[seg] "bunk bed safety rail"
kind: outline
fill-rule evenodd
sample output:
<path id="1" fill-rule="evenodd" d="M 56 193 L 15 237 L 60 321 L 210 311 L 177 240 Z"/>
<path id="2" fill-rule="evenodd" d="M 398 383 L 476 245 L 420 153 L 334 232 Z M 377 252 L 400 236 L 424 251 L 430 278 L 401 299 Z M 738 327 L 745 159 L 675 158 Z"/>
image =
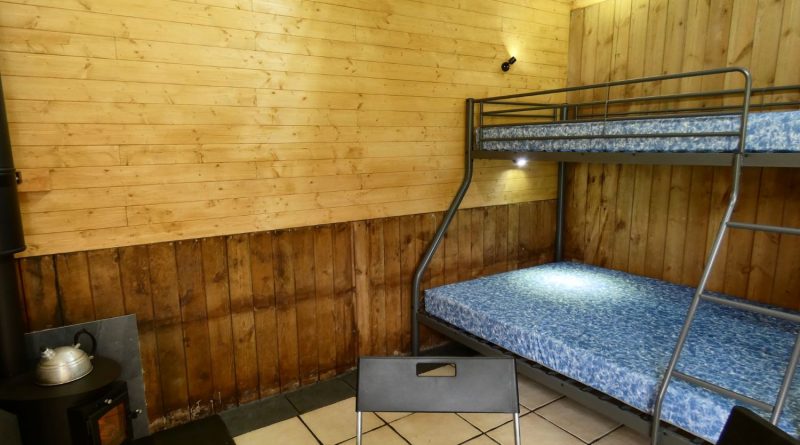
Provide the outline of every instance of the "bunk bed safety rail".
<path id="1" fill-rule="evenodd" d="M 797 145 L 785 140 L 773 140 L 776 126 L 799 126 L 795 112 L 762 115 L 748 128 L 748 111 L 757 108 L 763 110 L 787 110 L 800 104 L 800 85 L 759 88 L 740 88 L 660 94 L 631 94 L 627 91 L 612 96 L 612 88 L 637 86 L 642 91 L 648 91 L 643 84 L 659 84 L 666 90 L 669 81 L 680 82 L 680 88 L 685 88 L 684 79 L 705 76 L 740 76 L 744 81 L 749 75 L 746 69 L 733 67 L 711 70 L 655 76 L 477 100 L 478 124 L 476 130 L 475 158 L 508 159 L 523 151 L 533 154 L 532 159 L 553 159 L 553 153 L 579 153 L 585 155 L 614 152 L 654 155 L 678 152 L 728 154 L 714 158 L 714 165 L 732 165 L 732 154 L 748 151 L 763 153 L 800 151 Z M 739 144 L 739 137 L 750 130 L 755 132 L 751 146 Z M 594 98 L 580 101 L 575 97 L 552 96 L 552 94 L 580 93 Z M 575 157 L 563 156 L 570 161 Z"/>

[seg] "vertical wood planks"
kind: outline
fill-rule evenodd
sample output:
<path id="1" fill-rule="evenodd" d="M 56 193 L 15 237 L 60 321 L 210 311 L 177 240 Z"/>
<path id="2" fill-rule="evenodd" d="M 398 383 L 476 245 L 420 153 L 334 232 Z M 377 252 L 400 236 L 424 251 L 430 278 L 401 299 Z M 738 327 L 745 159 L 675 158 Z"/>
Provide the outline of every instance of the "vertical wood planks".
<path id="1" fill-rule="evenodd" d="M 402 319 L 402 312 L 401 287 L 406 284 L 401 279 L 400 222 L 399 218 L 387 218 L 384 223 L 384 293 L 385 297 L 384 310 L 386 333 L 386 355 L 397 355 L 403 352 L 401 337 L 403 332 Z"/>
<path id="2" fill-rule="evenodd" d="M 726 293 L 744 297 L 746 293 L 753 242 L 753 231 L 733 229 L 729 231 L 726 262 L 725 267 L 725 278 L 723 290 Z M 734 221 L 751 223 L 755 222 L 757 207 L 757 199 L 761 177 L 761 169 L 744 169 L 743 172 L 739 203 L 731 218 Z"/>
<path id="3" fill-rule="evenodd" d="M 661 275 L 666 281 L 679 282 L 681 277 L 685 245 L 686 226 L 690 193 L 692 168 L 685 166 L 672 166 L 669 194 L 669 204 L 667 214 L 663 271 Z"/>
<path id="4" fill-rule="evenodd" d="M 314 268 L 314 242 L 312 228 L 303 228 L 292 232 L 294 270 L 295 274 L 295 291 L 298 337 L 298 349 L 300 384 L 305 385 L 318 381 L 318 365 L 319 343 L 320 339 L 317 334 L 317 314 L 314 279 L 315 275 Z"/>
<path id="5" fill-rule="evenodd" d="M 404 216 L 399 218 L 401 290 L 401 330 L 402 334 L 401 339 L 403 352 L 410 350 L 411 344 L 411 320 L 413 308 L 412 291 L 412 282 L 415 272 L 417 264 L 417 256 L 414 230 L 415 228 L 414 216 Z"/>
<path id="6" fill-rule="evenodd" d="M 91 251 L 87 253 L 88 259 L 91 289 L 95 310 L 95 315 L 98 319 L 109 318 L 126 314 L 121 285 L 119 255 L 118 249 L 102 249 L 104 250 Z"/>
<path id="7" fill-rule="evenodd" d="M 334 298 L 334 250 L 333 229 L 330 225 L 314 229 L 314 250 L 315 292 L 317 315 L 317 336 L 319 340 L 319 376 L 321 380 L 328 379 L 336 375 L 337 336 L 336 327 L 338 321 Z"/>
<path id="8" fill-rule="evenodd" d="M 280 231 L 275 233 L 273 248 L 276 305 L 277 311 L 277 326 L 280 386 L 282 391 L 287 391 L 298 387 L 300 383 L 299 366 L 298 331 L 296 306 L 295 275 L 293 257 L 293 240 L 291 231 Z"/>
<path id="9" fill-rule="evenodd" d="M 603 229 L 605 222 L 602 218 L 601 212 L 603 195 L 602 196 L 603 187 L 605 182 L 604 167 L 602 164 L 590 164 L 588 168 L 587 191 L 585 213 L 586 211 L 586 228 L 584 241 L 585 245 L 584 258 L 586 262 L 593 263 L 600 260 L 599 254 L 600 244 Z"/>
<path id="10" fill-rule="evenodd" d="M 211 413 L 211 402 L 213 394 L 212 360 L 211 356 L 205 293 L 201 244 L 198 240 L 184 242 L 179 242 L 175 245 L 178 277 L 178 284 L 183 325 L 183 333 L 186 356 L 190 413 L 191 418 L 203 417 Z"/>
<path id="11" fill-rule="evenodd" d="M 225 319 L 231 324 L 233 340 L 233 357 L 235 361 L 235 386 L 239 403 L 246 403 L 258 399 L 260 394 L 256 334 L 254 311 L 255 306 L 251 259 L 251 251 L 250 238 L 246 235 L 234 235 L 227 238 L 227 265 L 228 269 L 225 273 L 229 280 L 231 316 Z"/>
<path id="12" fill-rule="evenodd" d="M 354 249 L 354 224 L 335 224 L 334 229 L 334 282 L 335 304 L 337 316 L 336 333 L 337 347 L 336 366 L 339 373 L 349 369 L 355 365 L 358 352 L 357 341 L 358 337 L 357 328 L 355 292 Z"/>
<path id="13" fill-rule="evenodd" d="M 471 236 L 472 229 L 471 228 L 472 221 L 471 214 L 471 210 L 461 208 L 458 212 L 457 224 L 458 222 L 458 249 L 459 253 L 458 266 L 458 280 L 468 280 L 471 276 L 471 255 L 472 251 Z"/>
<path id="14" fill-rule="evenodd" d="M 608 241 L 614 244 L 611 246 L 612 258 L 610 265 L 611 268 L 619 270 L 627 270 L 629 262 L 630 248 L 632 233 L 632 213 L 635 188 L 635 171 L 637 166 L 630 164 L 621 165 L 618 177 L 618 183 L 616 189 L 616 196 L 610 205 L 615 205 L 614 213 L 613 232 L 613 240 Z"/>
<path id="15" fill-rule="evenodd" d="M 256 338 L 259 395 L 262 399 L 280 391 L 280 376 L 278 344 L 277 311 L 275 287 L 275 279 L 273 263 L 273 234 L 266 232 L 250 234 L 250 259 Z"/>
<path id="16" fill-rule="evenodd" d="M 223 237 L 201 239 L 201 244 L 203 267 L 203 272 L 208 320 L 209 344 L 209 351 L 212 358 L 211 367 L 213 386 L 213 411 L 226 409 L 236 403 L 236 378 L 235 373 L 237 368 L 234 361 L 234 336 L 231 325 L 231 302 L 228 272 L 228 254 Z"/>
<path id="17" fill-rule="evenodd" d="M 19 263 L 29 326 L 36 329 L 64 325 L 60 307 L 65 301 L 71 305 L 71 318 L 88 318 L 125 313 L 137 314 L 151 428 L 158 430 L 352 370 L 359 354 L 407 354 L 410 348 L 411 280 L 424 249 L 444 216 L 438 212 L 292 230 L 208 238 L 187 242 L 167 243 L 22 259 Z M 457 281 L 461 274 L 484 274 L 553 260 L 555 201 L 547 201 L 460 210 L 432 262 L 424 287 Z M 422 347 L 439 345 L 444 339 L 429 330 L 421 330 Z M 57 293 L 56 285 L 69 293 Z M 89 313 L 105 304 L 101 312 Z"/>
<path id="18" fill-rule="evenodd" d="M 148 415 L 152 422 L 164 416 L 161 394 L 156 333 L 154 327 L 154 316 L 150 282 L 149 258 L 146 245 L 120 248 L 121 283 L 126 313 L 131 314 L 136 314 L 139 333 L 140 352 L 143 370 L 146 398 L 148 402 Z"/>
<path id="19" fill-rule="evenodd" d="M 679 282 L 690 286 L 698 284 L 707 258 L 708 250 L 699 246 L 706 246 L 709 229 L 709 224 L 717 226 L 716 222 L 709 217 L 712 194 L 713 169 L 709 167 L 694 166 L 691 171 L 691 181 L 685 231 L 685 246 L 683 250 L 682 271 Z"/>
<path id="20" fill-rule="evenodd" d="M 57 291 L 55 262 L 53 256 L 27 258 L 20 260 L 20 266 L 22 285 L 22 289 L 29 329 L 33 331 L 51 328 L 60 326 L 64 323 L 61 308 L 61 304 Z"/>
<path id="21" fill-rule="evenodd" d="M 636 165 L 634 183 L 635 188 L 632 202 L 631 217 L 630 239 L 628 261 L 628 270 L 633 273 L 644 274 L 648 239 L 649 213 L 652 182 L 653 167 L 649 165 Z"/>
<path id="22" fill-rule="evenodd" d="M 87 256 L 85 252 L 79 252 L 56 257 L 56 262 L 58 293 L 60 297 L 63 314 L 65 324 L 73 324 L 94 320 L 94 305 L 92 299 L 88 267 Z"/>
<path id="23" fill-rule="evenodd" d="M 774 288 L 770 299 L 770 303 L 797 309 L 800 305 L 797 298 L 797 293 L 800 288 L 800 237 L 789 235 L 781 235 L 777 255 L 777 266 L 774 281 Z M 796 193 L 788 195 L 784 206 L 782 225 L 792 227 L 800 227 L 800 196 Z M 792 190 L 800 190 L 800 175 L 794 174 L 786 178 L 785 186 Z"/>
<path id="24" fill-rule="evenodd" d="M 747 285 L 746 297 L 757 301 L 770 302 L 773 289 L 773 283 L 776 270 L 780 236 L 779 234 L 758 231 L 753 234 L 753 243 L 750 261 L 750 272 Z M 798 175 L 794 171 L 776 168 L 763 168 L 757 203 L 755 222 L 759 224 L 772 225 L 781 225 L 783 218 L 786 187 L 790 183 L 787 179 L 792 175 Z"/>
<path id="25" fill-rule="evenodd" d="M 162 401 L 167 425 L 184 423 L 190 419 L 189 406 L 187 365 L 182 325 L 182 319 L 176 255 L 174 243 L 162 243 L 148 246 L 148 259 L 150 271 L 150 282 L 159 358 L 160 385 L 162 392 Z"/>
<path id="26" fill-rule="evenodd" d="M 356 323 L 358 336 L 357 347 L 358 355 L 372 355 L 371 337 L 373 328 L 370 317 L 372 309 L 372 301 L 370 294 L 369 262 L 370 256 L 370 229 L 367 222 L 363 221 L 353 223 L 353 256 L 355 303 Z"/>
<path id="27" fill-rule="evenodd" d="M 386 312 L 385 274 L 384 261 L 385 250 L 384 239 L 384 220 L 371 220 L 367 222 L 368 250 L 368 258 L 364 267 L 367 271 L 367 279 L 368 283 L 366 296 L 360 296 L 359 303 L 368 300 L 368 304 L 364 308 L 369 307 L 369 313 L 365 316 L 369 321 L 371 338 L 367 340 L 370 345 L 370 354 L 377 355 L 386 355 L 387 351 Z"/>
<path id="28" fill-rule="evenodd" d="M 613 46 L 612 78 L 619 60 L 626 61 L 626 78 L 730 66 L 744 66 L 752 70 L 754 86 L 786 85 L 800 82 L 800 73 L 792 62 L 800 57 L 799 6 L 791 0 L 614 0 L 615 10 L 612 30 L 597 20 L 609 6 L 599 3 L 574 12 L 569 34 L 583 41 L 570 43 L 568 78 L 570 86 L 604 81 L 605 69 L 594 66 L 601 60 L 598 55 L 583 58 L 587 48 L 595 49 L 612 34 Z M 689 285 L 697 284 L 729 198 L 731 183 L 730 168 L 637 165 L 621 167 L 617 193 L 611 197 L 617 216 L 611 252 L 615 268 Z M 788 237 L 732 229 L 722 243 L 708 283 L 709 289 L 762 301 L 778 301 L 790 307 L 795 307 L 776 286 L 779 275 L 788 269 L 777 258 L 788 255 L 784 244 L 791 243 Z M 566 251 L 569 257 L 605 266 L 607 238 L 600 229 L 605 181 L 598 181 L 600 167 L 578 164 L 570 166 L 568 183 Z M 776 224 L 784 217 L 785 207 L 794 199 L 783 174 L 792 175 L 789 171 L 745 168 L 742 193 L 734 218 L 748 222 L 760 220 Z M 698 86 L 707 91 L 741 87 L 739 76 L 729 75 L 662 83 L 625 89 L 628 96 L 697 90 Z M 712 98 L 685 102 L 686 106 L 711 107 L 738 101 Z M 630 231 L 621 228 L 630 217 Z M 583 237 L 574 235 L 584 230 Z"/>

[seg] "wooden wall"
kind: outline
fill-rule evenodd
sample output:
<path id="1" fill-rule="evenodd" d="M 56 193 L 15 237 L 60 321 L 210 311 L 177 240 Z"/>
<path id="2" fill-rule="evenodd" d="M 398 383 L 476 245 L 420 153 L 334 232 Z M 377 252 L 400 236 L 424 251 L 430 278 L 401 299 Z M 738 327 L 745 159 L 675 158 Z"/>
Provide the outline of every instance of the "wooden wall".
<path id="1" fill-rule="evenodd" d="M 462 173 L 464 99 L 561 86 L 565 85 L 570 1 L 342 0 L 9 0 L 0 3 L 0 59 L 15 160 L 23 173 L 22 206 L 29 256 L 104 248 L 438 211 L 447 207 Z M 553 167 L 508 172 L 510 163 L 481 162 L 467 206 L 482 206 L 553 198 Z M 519 60 L 508 74 L 500 73 L 499 64 L 513 54 Z"/>
<path id="2" fill-rule="evenodd" d="M 28 330 L 37 330 L 126 314 L 137 314 L 149 417 L 152 429 L 159 429 L 328 378 L 353 368 L 358 355 L 410 353 L 410 291 L 412 274 L 443 214 L 428 213 L 310 227 L 23 258 L 19 262 Z M 460 210 L 424 281 L 423 288 L 553 260 L 555 205 L 553 200 Z M 440 340 L 423 331 L 423 343 L 429 346 Z"/>
<path id="3" fill-rule="evenodd" d="M 745 66 L 751 69 L 755 86 L 800 84 L 800 0 L 608 0 L 602 3 L 573 11 L 570 31 L 569 84 L 580 84 L 725 66 Z M 730 171 L 726 168 L 670 166 L 600 165 L 577 164 L 569 169 L 566 246 L 569 258 L 695 286 L 730 192 Z M 794 237 L 734 230 L 725 241 L 709 287 L 726 293 L 800 309 L 800 240 Z M 800 173 L 795 169 L 750 169 L 745 169 L 742 196 L 734 220 L 800 227 Z M 709 88 L 726 86 L 730 79 L 719 79 Z M 686 84 L 675 87 L 679 92 Z"/>

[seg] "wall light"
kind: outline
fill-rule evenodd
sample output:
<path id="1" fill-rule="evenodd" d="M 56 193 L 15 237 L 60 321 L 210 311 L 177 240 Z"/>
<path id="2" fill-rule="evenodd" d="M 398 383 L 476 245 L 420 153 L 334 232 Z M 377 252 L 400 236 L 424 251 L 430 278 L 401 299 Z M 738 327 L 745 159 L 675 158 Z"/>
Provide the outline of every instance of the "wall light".
<path id="1" fill-rule="evenodd" d="M 518 167 L 524 167 L 526 164 L 527 166 L 528 161 L 526 158 L 518 158 L 514 160 L 514 164 Z"/>
<path id="2" fill-rule="evenodd" d="M 511 65 L 512 65 L 516 62 L 516 58 L 512 56 L 508 61 L 502 63 L 501 66 L 502 71 L 506 72 L 509 71 Z"/>

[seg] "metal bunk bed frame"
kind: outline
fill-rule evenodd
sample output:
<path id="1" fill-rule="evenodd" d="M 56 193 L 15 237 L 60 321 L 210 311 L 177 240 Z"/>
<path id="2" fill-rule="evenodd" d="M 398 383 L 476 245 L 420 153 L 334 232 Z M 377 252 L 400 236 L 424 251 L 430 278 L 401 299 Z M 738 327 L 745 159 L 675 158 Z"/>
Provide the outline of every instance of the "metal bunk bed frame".
<path id="1" fill-rule="evenodd" d="M 671 380 L 677 378 L 771 412 L 771 424 L 777 424 L 800 356 L 800 333 L 796 341 L 774 406 L 677 371 L 676 366 L 700 301 L 704 300 L 799 322 L 800 316 L 785 313 L 742 302 L 734 302 L 706 294 L 705 288 L 726 231 L 730 228 L 756 230 L 800 236 L 800 229 L 730 221 L 740 192 L 741 171 L 744 166 L 772 167 L 800 167 L 800 153 L 745 153 L 747 125 L 750 108 L 797 107 L 800 101 L 764 102 L 763 97 L 783 91 L 800 91 L 800 86 L 773 87 L 753 89 L 750 72 L 746 68 L 729 67 L 694 72 L 654 76 L 537 92 L 466 101 L 465 168 L 463 180 L 449 208 L 415 271 L 412 284 L 412 353 L 419 356 L 419 327 L 420 323 L 485 355 L 511 355 L 516 357 L 519 372 L 538 382 L 651 437 L 651 444 L 696 444 L 704 441 L 672 425 L 661 425 L 660 417 L 663 400 Z M 710 251 L 683 326 L 656 397 L 653 415 L 642 412 L 567 377 L 474 336 L 444 321 L 426 314 L 420 307 L 422 279 L 470 185 L 475 159 L 516 159 L 521 157 L 530 160 L 558 161 L 558 181 L 555 252 L 555 261 L 562 260 L 566 162 L 622 163 L 732 166 L 732 189 L 727 207 Z M 601 153 L 489 151 L 481 149 L 480 130 L 488 117 L 508 117 L 542 119 L 547 123 L 581 122 L 714 115 L 738 115 L 740 119 L 738 132 L 696 132 L 692 133 L 580 136 L 557 136 L 537 138 L 496 138 L 483 140 L 589 139 L 647 137 L 694 137 L 733 136 L 738 139 L 735 153 Z M 646 96 L 616 99 L 610 98 L 611 88 L 712 75 L 740 75 L 744 86 L 739 89 Z M 741 98 L 740 104 L 705 108 L 699 107 L 633 111 L 613 111 L 613 106 L 730 96 Z M 542 103 L 520 102 L 520 99 L 556 94 L 576 93 L 589 90 L 605 90 L 605 99 L 574 103 Z M 761 104 L 751 104 L 751 96 L 762 94 Z M 492 111 L 485 110 L 490 106 L 515 107 Z M 588 115 L 582 112 L 586 106 L 592 111 Z M 602 106 L 602 113 L 598 114 L 592 110 Z M 523 114 L 534 111 L 545 114 Z M 478 111 L 476 128 L 476 105 Z"/>

